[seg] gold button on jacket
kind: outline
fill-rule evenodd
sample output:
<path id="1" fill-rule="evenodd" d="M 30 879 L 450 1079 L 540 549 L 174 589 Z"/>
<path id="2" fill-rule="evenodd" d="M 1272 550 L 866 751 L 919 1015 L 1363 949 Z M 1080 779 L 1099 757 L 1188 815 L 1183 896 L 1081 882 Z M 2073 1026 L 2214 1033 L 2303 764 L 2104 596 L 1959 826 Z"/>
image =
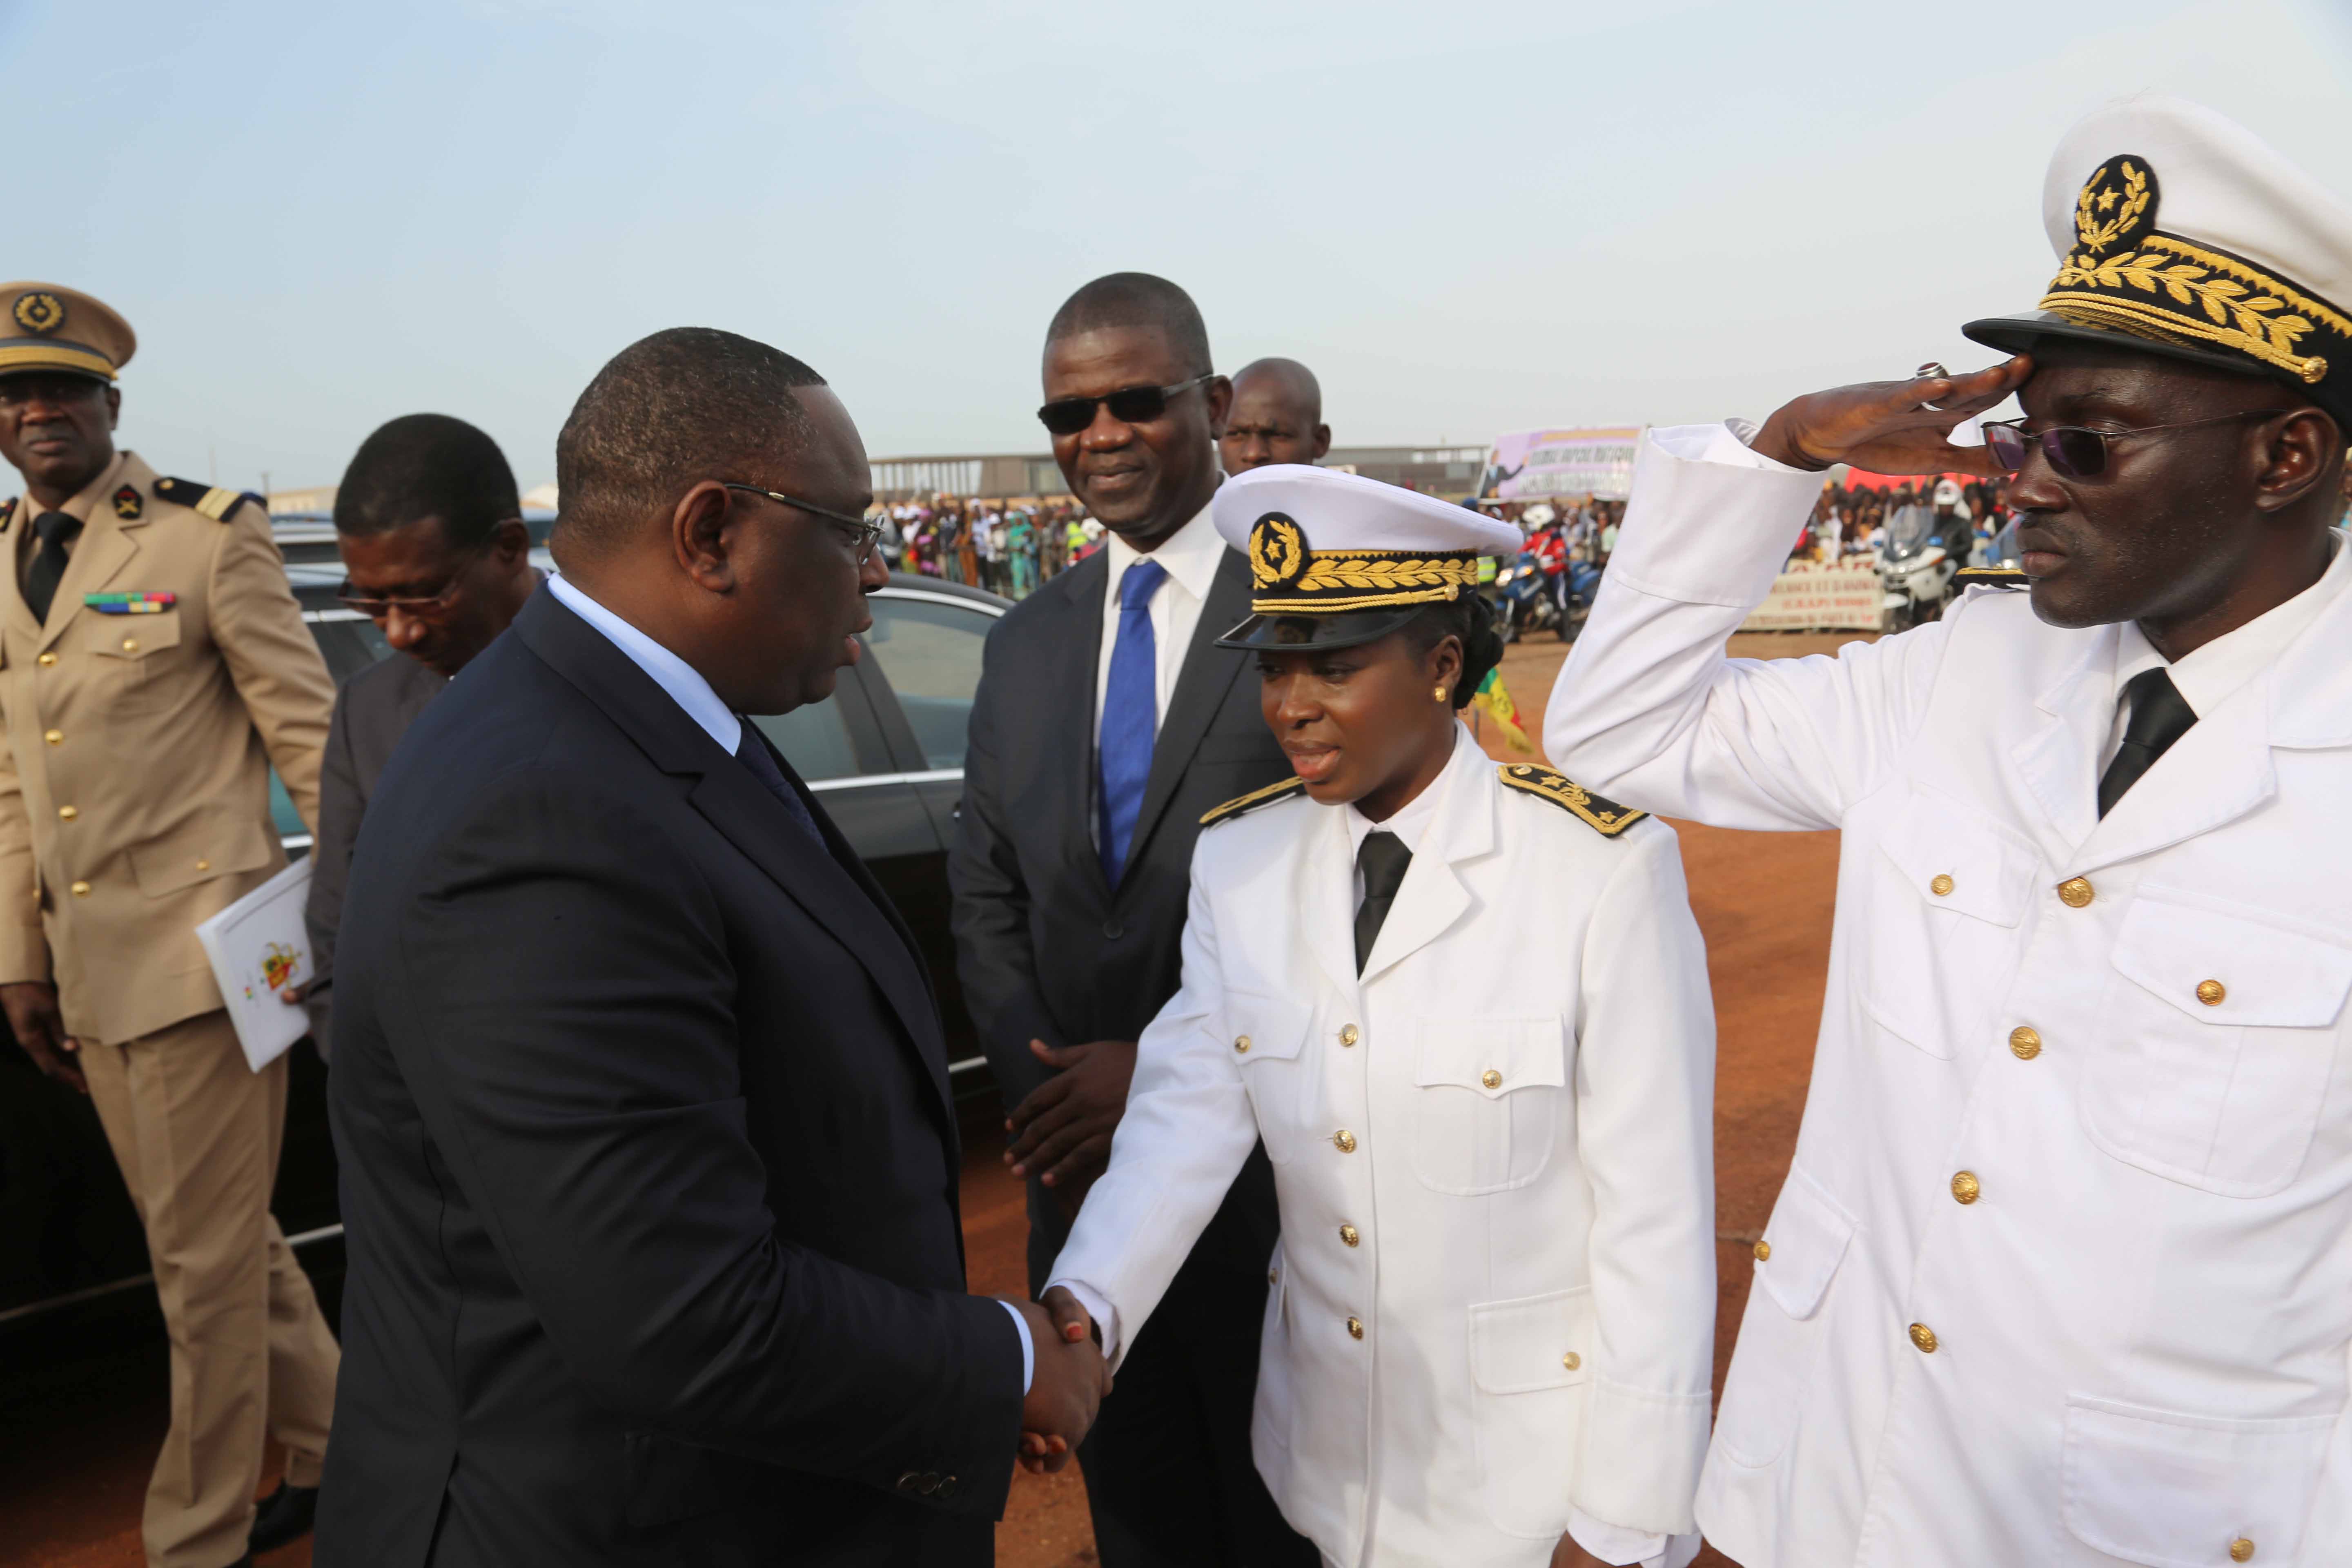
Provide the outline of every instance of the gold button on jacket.
<path id="1" fill-rule="evenodd" d="M 1339 1033 L 1339 1043 L 1344 1047 L 1352 1047 L 1357 1044 L 1360 1037 L 1358 1027 L 1351 1023 L 1343 1026 Z"/>
<path id="2" fill-rule="evenodd" d="M 1977 1202 L 1981 1193 L 1979 1179 L 1972 1173 L 1962 1169 L 1951 1178 L 1950 1190 L 1955 1200 L 1964 1205 L 1972 1205 Z"/>
<path id="3" fill-rule="evenodd" d="M 1349 1224 L 1342 1224 L 1339 1230 L 1339 1237 L 1346 1247 L 1354 1247 L 1360 1246 L 1360 1237 L 1357 1227 Z"/>
<path id="4" fill-rule="evenodd" d="M 2017 1059 L 2028 1061 L 2034 1059 L 2042 1050 L 2042 1041 L 2037 1031 L 2030 1026 L 2020 1026 L 2012 1030 L 2009 1037 L 2009 1047 Z"/>
<path id="5" fill-rule="evenodd" d="M 1237 1053 L 1245 1054 L 1249 1051 L 1252 1046 L 1252 1039 L 1247 1034 L 1236 1037 L 1234 1043 L 1234 1048 Z"/>
<path id="6" fill-rule="evenodd" d="M 1939 1342 L 1932 1330 L 1923 1323 L 1914 1322 L 1908 1328 L 1908 1336 L 1916 1347 L 1924 1353 L 1933 1353 L 1937 1350 Z"/>
<path id="7" fill-rule="evenodd" d="M 2061 900 L 2067 907 L 2079 910 L 2086 907 L 2094 901 L 2095 890 L 2087 879 L 2078 877 L 2061 883 L 2057 890 Z"/>
<path id="8" fill-rule="evenodd" d="M 36 622 L 21 594 L 30 553 L 25 501 L 4 533 L 10 570 L 0 574 L 0 714 L 7 727 L 0 795 L 16 795 L 14 831 L 0 832 L 0 900 L 16 899 L 14 913 L 0 908 L 0 983 L 56 979 L 66 1027 L 85 1040 L 118 1044 L 224 1005 L 194 930 L 286 864 L 268 815 L 268 773 L 274 764 L 306 826 L 316 826 L 319 777 L 334 686 L 294 598 L 263 507 L 247 501 L 217 519 L 159 496 L 155 471 L 124 452 L 64 509 L 84 521 L 45 623 Z M 169 595 L 173 602 L 154 613 L 108 616 L 85 602 L 98 594 Z M 42 899 L 41 890 L 71 888 L 72 899 Z M 125 487 L 141 498 L 136 508 L 116 503 Z"/>
<path id="9" fill-rule="evenodd" d="M 2252 1560 L 2255 1552 L 2255 1544 L 2251 1539 L 2241 1537 L 2232 1542 L 2230 1548 L 2230 1556 L 2233 1562 L 2242 1563 Z"/>
<path id="10" fill-rule="evenodd" d="M 1759 1262 L 1769 1260 L 1772 1252 L 1771 1244 L 1767 1240 L 1759 1239 L 1754 1244 L 1753 1254 Z"/>
<path id="11" fill-rule="evenodd" d="M 1365 1331 L 1364 1326 L 1360 1320 L 1354 1316 L 1349 1316 L 1346 1321 L 1347 1329 L 1352 1340 L 1361 1341 L 1364 1337 Z"/>
<path id="12" fill-rule="evenodd" d="M 2225 986 L 2219 980 L 2208 979 L 2198 984 L 2194 990 L 2199 1002 L 2208 1006 L 2218 1005 L 2225 999 L 2227 994 Z"/>
<path id="13" fill-rule="evenodd" d="M 1956 887 L 1955 879 L 1948 874 L 1938 874 L 1933 878 L 1929 885 L 1930 892 L 1937 897 L 1948 896 Z"/>
<path id="14" fill-rule="evenodd" d="M 1338 1131 L 1333 1138 L 1334 1144 L 1342 1153 L 1351 1153 L 1356 1151 L 1358 1144 L 1357 1139 L 1353 1133 L 1344 1129 Z"/>
<path id="15" fill-rule="evenodd" d="M 1491 1090 L 1500 1088 L 1503 1080 L 1502 1074 L 1497 1070 L 1490 1068 L 1481 1073 L 1480 1081 L 1484 1088 Z"/>

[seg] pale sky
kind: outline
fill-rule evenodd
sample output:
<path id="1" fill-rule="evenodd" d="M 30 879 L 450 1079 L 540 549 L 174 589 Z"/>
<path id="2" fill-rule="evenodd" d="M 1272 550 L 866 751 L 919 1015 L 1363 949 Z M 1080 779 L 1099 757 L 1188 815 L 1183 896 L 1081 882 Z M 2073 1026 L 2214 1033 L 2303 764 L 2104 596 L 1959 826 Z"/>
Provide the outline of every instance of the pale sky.
<path id="1" fill-rule="evenodd" d="M 122 437 L 163 471 L 250 488 L 334 483 L 357 442 L 386 417 L 428 408 L 474 420 L 501 441 L 525 487 L 551 478 L 554 432 L 593 370 L 632 339 L 670 324 L 718 325 L 776 343 L 829 377 L 877 456 L 1045 449 L 1034 411 L 1042 331 L 1058 301 L 1093 275 L 1131 268 L 1172 278 L 1200 302 L 1220 370 L 1285 353 L 1317 369 L 1339 444 L 1469 443 L 1547 422 L 1643 423 L 1754 416 L 1811 386 L 1985 359 L 1956 330 L 1966 318 L 2032 308 L 2054 268 L 2037 214 L 2047 154 L 2069 122 L 2115 95 L 2153 89 L 2195 97 L 2241 120 L 2352 198 L 2352 0 L 2158 0 L 2097 7 L 2011 0 L 1461 4 L 1202 0 L 1155 8 L 1009 0 L 816 5 L 604 0 L 406 0 L 397 6 L 0 0 L 0 53 L 17 106 L 5 274 L 86 289 L 124 312 L 142 343 L 125 376 Z"/>

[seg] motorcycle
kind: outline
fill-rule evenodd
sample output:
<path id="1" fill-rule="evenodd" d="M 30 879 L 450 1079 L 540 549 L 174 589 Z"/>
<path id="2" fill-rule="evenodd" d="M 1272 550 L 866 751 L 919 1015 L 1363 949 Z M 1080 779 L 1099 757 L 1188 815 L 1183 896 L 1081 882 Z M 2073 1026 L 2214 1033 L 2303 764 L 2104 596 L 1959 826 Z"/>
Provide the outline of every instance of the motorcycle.
<path id="1" fill-rule="evenodd" d="M 1496 630 L 1507 645 L 1542 628 L 1561 632 L 1559 609 L 1551 581 L 1546 574 L 1541 557 L 1532 550 L 1522 552 L 1514 563 L 1500 569 L 1493 584 Z"/>
<path id="2" fill-rule="evenodd" d="M 1882 584 L 1882 630 L 1891 632 L 1903 630 L 1937 619 L 1953 595 L 1952 584 L 1960 563 L 1934 537 L 1934 513 L 1926 506 L 1898 507 L 1886 524 L 1887 542 L 1880 553 L 1879 569 Z"/>

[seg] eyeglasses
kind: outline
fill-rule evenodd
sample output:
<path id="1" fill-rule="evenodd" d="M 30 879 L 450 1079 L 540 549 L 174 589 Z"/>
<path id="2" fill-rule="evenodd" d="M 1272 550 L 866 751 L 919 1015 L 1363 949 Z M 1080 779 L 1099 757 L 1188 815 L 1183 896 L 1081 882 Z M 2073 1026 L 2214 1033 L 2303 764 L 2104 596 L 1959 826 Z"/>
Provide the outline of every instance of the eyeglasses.
<path id="1" fill-rule="evenodd" d="M 348 577 L 340 585 L 336 596 L 341 604 L 381 623 L 394 608 L 415 618 L 436 618 L 447 611 L 462 594 L 466 574 L 488 549 L 487 544 L 465 552 L 453 568 L 448 583 L 438 594 L 425 597 L 385 597 L 356 595 Z"/>
<path id="2" fill-rule="evenodd" d="M 881 521 L 869 521 L 814 505 L 785 494 L 752 485 L 732 481 L 720 481 L 724 488 L 761 496 L 786 506 L 815 515 L 849 531 L 855 537 L 856 563 L 862 567 L 869 563 L 883 531 Z"/>
<path id="3" fill-rule="evenodd" d="M 1097 406 L 1108 406 L 1114 418 L 1125 424 L 1149 423 L 1164 416 L 1170 398 L 1214 379 L 1213 372 L 1173 385 L 1125 387 L 1100 397 L 1071 397 L 1048 402 L 1036 411 L 1039 419 L 1054 436 L 1068 436 L 1081 433 L 1094 422 Z"/>
<path id="4" fill-rule="evenodd" d="M 2037 445 L 2051 467 L 2061 476 L 2075 479 L 2092 479 L 2105 472 L 2108 462 L 2107 444 L 2120 439 L 2212 426 L 2246 419 L 2273 417 L 2293 410 L 2255 410 L 2180 424 L 2106 432 L 2082 426 L 2057 426 L 2037 431 L 2027 431 L 2025 420 L 1992 422 L 1982 425 L 1986 446 L 1997 465 L 2011 474 L 2022 468 L 2030 445 Z"/>

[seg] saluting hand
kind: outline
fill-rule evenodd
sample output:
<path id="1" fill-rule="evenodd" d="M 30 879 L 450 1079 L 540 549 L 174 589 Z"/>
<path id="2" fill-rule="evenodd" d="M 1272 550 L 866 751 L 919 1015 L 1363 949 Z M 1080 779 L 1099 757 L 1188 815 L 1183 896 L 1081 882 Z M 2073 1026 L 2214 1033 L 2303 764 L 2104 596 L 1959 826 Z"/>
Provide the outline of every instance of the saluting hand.
<path id="1" fill-rule="evenodd" d="M 1041 1171 L 1044 1184 L 1055 1190 L 1066 1213 L 1074 1215 L 1087 1188 L 1107 1164 L 1113 1133 L 1124 1110 L 1136 1062 L 1137 1046 L 1133 1041 L 1104 1040 L 1056 1048 L 1033 1039 L 1030 1048 L 1040 1061 L 1058 1071 L 1012 1110 L 1006 1128 L 1013 1136 L 1004 1160 L 1017 1177 Z"/>
<path id="2" fill-rule="evenodd" d="M 74 1056 L 79 1043 L 68 1034 L 63 1024 L 55 986 L 39 981 L 0 984 L 0 1005 L 16 1039 L 44 1074 L 88 1096 L 89 1090 L 83 1069 Z"/>
<path id="3" fill-rule="evenodd" d="M 2002 472 L 1986 447 L 1954 447 L 1945 438 L 1958 423 L 1991 408 L 2027 380 L 2033 366 L 2027 356 L 2019 356 L 1971 374 L 1934 376 L 1843 386 L 1801 396 L 1774 412 L 1750 444 L 1753 450 L 1794 468 L 1820 470 L 1841 461 L 1870 472 L 1890 474 L 1966 472 L 1990 477 Z"/>

